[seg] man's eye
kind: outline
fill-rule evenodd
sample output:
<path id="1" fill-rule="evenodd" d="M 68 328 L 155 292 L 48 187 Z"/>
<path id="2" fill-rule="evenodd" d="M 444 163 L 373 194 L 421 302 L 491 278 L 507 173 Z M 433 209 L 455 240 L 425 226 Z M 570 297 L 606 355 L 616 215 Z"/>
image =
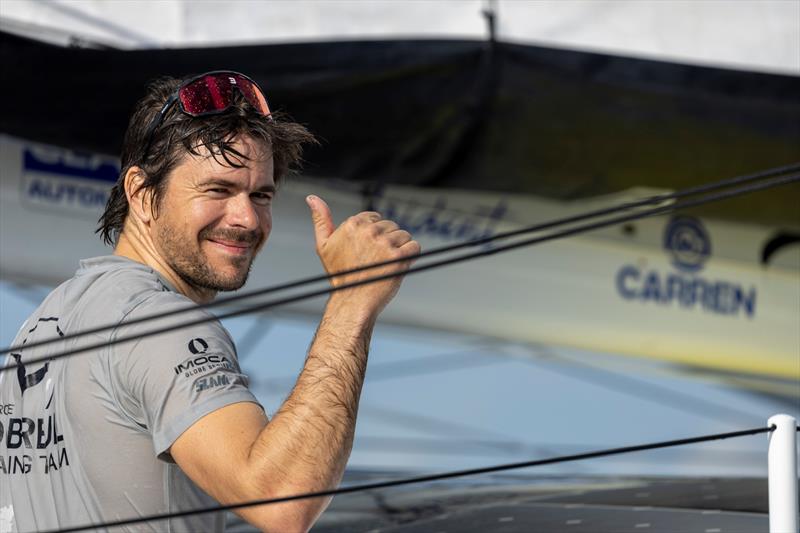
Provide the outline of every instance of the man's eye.
<path id="1" fill-rule="evenodd" d="M 272 194 L 268 193 L 252 193 L 251 196 L 254 202 L 264 205 L 270 203 L 272 199 Z"/>
<path id="2" fill-rule="evenodd" d="M 208 189 L 207 192 L 217 195 L 227 194 L 227 189 L 221 188 L 211 188 L 213 189 Z"/>

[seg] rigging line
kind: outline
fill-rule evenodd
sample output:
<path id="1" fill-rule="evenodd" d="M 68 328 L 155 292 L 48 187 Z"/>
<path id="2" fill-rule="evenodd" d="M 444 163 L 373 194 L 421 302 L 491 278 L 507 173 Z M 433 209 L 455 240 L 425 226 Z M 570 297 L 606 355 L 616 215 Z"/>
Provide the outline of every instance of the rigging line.
<path id="1" fill-rule="evenodd" d="M 26 365 L 51 361 L 98 349 L 180 329 L 184 329 L 199 324 L 267 310 L 272 308 L 326 295 L 336 292 L 394 278 L 422 272 L 466 261 L 572 236 L 626 222 L 664 214 L 680 209 L 693 207 L 794 182 L 800 181 L 800 174 L 793 174 L 686 201 L 640 211 L 547 234 L 476 252 L 469 253 L 438 261 L 333 287 L 329 287 L 242 308 L 215 316 L 211 315 L 174 326 L 161 327 L 135 335 L 123 336 L 110 341 L 105 341 L 67 350 L 59 353 L 26 360 Z M 0 373 L 18 368 L 23 364 L 19 362 L 0 367 Z"/>
<path id="2" fill-rule="evenodd" d="M 213 506 L 192 510 L 150 515 L 133 518 L 48 531 L 44 533 L 69 533 L 94 529 L 107 528 L 196 515 L 299 500 L 313 498 L 334 496 L 399 486 L 425 483 L 456 478 L 575 461 L 705 442 L 752 435 L 775 431 L 776 425 L 766 427 L 652 443 L 593 451 L 582 453 L 521 462 L 510 463 L 472 469 L 462 470 L 356 485 L 352 486 L 280 497 L 256 500 L 241 503 Z"/>
<path id="3" fill-rule="evenodd" d="M 556 443 L 531 444 L 524 442 L 492 440 L 386 436 L 366 435 L 362 436 L 356 435 L 353 448 L 354 452 L 395 452 L 405 454 L 439 454 L 446 455 L 450 453 L 462 455 L 496 455 L 517 456 L 544 455 L 543 450 L 553 454 L 553 450 L 559 450 L 563 453 L 568 450 L 585 450 L 587 445 Z M 693 451 L 694 457 L 703 452 L 711 456 L 703 459 L 709 461 L 717 456 L 725 456 L 721 460 L 726 461 L 732 458 L 763 459 L 763 452 L 759 450 L 719 450 L 715 449 L 702 452 Z"/>
<path id="4" fill-rule="evenodd" d="M 493 242 L 587 220 L 641 207 L 656 205 L 665 202 L 747 183 L 793 172 L 800 171 L 800 162 L 755 173 L 717 181 L 665 194 L 645 198 L 610 207 L 597 209 L 586 213 L 571 216 L 500 233 L 494 235 L 439 247 L 400 259 L 390 260 L 364 265 L 348 270 L 305 278 L 218 299 L 204 304 L 189 306 L 128 321 L 123 325 L 132 325 L 157 320 L 178 314 L 201 309 L 208 309 L 281 291 L 330 280 L 347 275 L 406 261 L 416 260 L 466 248 L 482 246 Z M 62 338 L 52 338 L 30 343 L 25 347 L 29 349 L 52 343 L 109 331 L 118 328 L 122 324 L 110 324 L 69 334 Z M 0 355 L 21 349 L 20 345 L 0 349 Z"/>

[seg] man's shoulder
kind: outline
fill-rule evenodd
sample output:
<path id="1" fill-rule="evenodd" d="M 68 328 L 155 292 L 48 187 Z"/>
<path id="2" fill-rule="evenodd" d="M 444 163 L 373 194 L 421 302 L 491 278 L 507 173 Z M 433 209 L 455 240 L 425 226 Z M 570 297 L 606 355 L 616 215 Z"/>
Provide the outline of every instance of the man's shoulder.
<path id="1" fill-rule="evenodd" d="M 74 277 L 66 281 L 50 293 L 34 314 L 38 316 L 58 316 L 62 330 L 79 331 L 104 325 L 116 326 L 112 335 L 150 335 L 151 330 L 184 330 L 187 323 L 196 325 L 190 329 L 200 335 L 216 336 L 232 344 L 231 336 L 214 315 L 174 289 L 149 266 L 119 256 L 105 256 L 81 261 L 80 266 Z"/>
<path id="2" fill-rule="evenodd" d="M 187 302 L 186 298 L 172 291 L 151 267 L 119 256 L 105 256 L 81 261 L 80 266 L 74 277 L 63 286 L 66 298 L 84 306 L 88 306 L 108 313 L 109 317 L 126 315 L 146 301 L 158 295 L 161 301 Z"/>
<path id="3" fill-rule="evenodd" d="M 138 287 L 129 289 L 128 300 L 124 307 L 124 316 L 121 317 L 120 324 L 134 323 L 124 329 L 132 334 L 144 334 L 150 338 L 152 330 L 162 330 L 158 337 L 162 339 L 171 336 L 182 338 L 191 331 L 194 335 L 208 335 L 224 339 L 224 343 L 233 344 L 230 334 L 213 313 L 203 306 L 199 306 L 189 298 L 161 284 L 153 285 L 146 280 L 137 279 Z M 172 334 L 167 330 L 173 330 Z"/>
<path id="4" fill-rule="evenodd" d="M 82 293 L 75 318 L 80 322 L 79 329 L 99 324 L 106 324 L 115 328 L 110 332 L 110 338 L 129 337 L 138 337 L 137 343 L 122 350 L 133 349 L 140 355 L 157 347 L 161 350 L 173 345 L 183 346 L 195 339 L 224 347 L 225 351 L 234 351 L 233 342 L 229 333 L 212 313 L 178 292 L 151 267 L 127 259 L 111 257 L 81 261 L 81 267 L 71 281 L 75 286 L 71 290 L 76 293 Z"/>
<path id="5" fill-rule="evenodd" d="M 48 295 L 34 314 L 55 314 L 62 317 L 62 329 L 66 324 L 71 329 L 80 329 L 97 326 L 103 324 L 110 325 L 120 322 L 139 309 L 146 309 L 154 305 L 161 308 L 188 307 L 193 304 L 190 300 L 172 290 L 151 267 L 115 255 L 82 260 L 75 275 L 61 284 Z"/>
<path id="6" fill-rule="evenodd" d="M 196 328 L 215 329 L 223 329 L 217 317 L 205 308 L 199 306 L 188 298 L 178 293 L 170 291 L 156 291 L 148 290 L 140 293 L 135 305 L 130 306 L 124 318 L 125 322 L 147 319 L 145 329 L 178 328 L 182 329 L 190 323 Z"/>
<path id="7" fill-rule="evenodd" d="M 170 289 L 152 267 L 121 256 L 105 256 L 81 260 L 79 269 L 70 281 L 79 285 L 90 285 L 95 289 L 119 289 L 122 293 L 147 292 L 170 292 Z"/>

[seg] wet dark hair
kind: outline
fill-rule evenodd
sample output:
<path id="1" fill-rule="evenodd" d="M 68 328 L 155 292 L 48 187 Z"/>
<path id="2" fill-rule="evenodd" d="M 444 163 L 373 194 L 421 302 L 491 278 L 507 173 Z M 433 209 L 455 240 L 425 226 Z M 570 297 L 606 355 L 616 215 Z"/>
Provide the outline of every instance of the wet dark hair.
<path id="1" fill-rule="evenodd" d="M 124 186 L 124 178 L 131 167 L 137 166 L 144 171 L 143 189 L 152 188 L 154 215 L 157 215 L 159 205 L 165 191 L 168 176 L 185 154 L 200 155 L 200 149 L 204 147 L 219 161 L 230 166 L 240 168 L 245 165 L 246 157 L 232 147 L 235 136 L 245 134 L 263 142 L 272 149 L 275 186 L 287 175 L 296 170 L 301 161 L 303 143 L 317 143 L 313 136 L 304 126 L 293 122 L 278 113 L 273 113 L 271 120 L 258 113 L 238 91 L 234 91 L 234 102 L 224 113 L 195 118 L 182 112 L 177 104 L 173 105 L 155 131 L 147 153 L 143 153 L 148 141 L 145 137 L 148 126 L 172 93 L 185 81 L 195 76 L 189 76 L 183 79 L 161 78 L 149 84 L 145 95 L 136 105 L 124 137 L 121 155 L 121 173 L 111 192 L 104 212 L 98 221 L 97 229 L 105 243 L 113 246 L 117 243 L 127 217 L 129 208 Z"/>

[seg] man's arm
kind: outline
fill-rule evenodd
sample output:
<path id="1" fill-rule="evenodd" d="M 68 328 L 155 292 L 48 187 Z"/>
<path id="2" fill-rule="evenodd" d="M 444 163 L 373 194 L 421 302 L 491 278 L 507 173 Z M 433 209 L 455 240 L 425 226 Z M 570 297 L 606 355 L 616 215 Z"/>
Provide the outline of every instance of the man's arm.
<path id="1" fill-rule="evenodd" d="M 379 313 L 397 292 L 402 279 L 395 278 L 332 294 L 294 389 L 272 420 L 268 421 L 262 410 L 253 403 L 234 404 L 208 414 L 183 433 L 171 447 L 171 455 L 190 478 L 219 502 L 228 503 L 290 495 L 334 488 L 340 481 L 351 450 L 359 399 L 366 369 L 368 348 L 373 327 Z M 335 231 L 328 207 L 320 198 L 309 197 L 318 253 L 328 273 L 350 269 L 361 265 L 409 256 L 419 252 L 419 245 L 393 223 L 381 219 L 377 213 L 366 212 L 350 218 Z M 319 498 L 238 510 L 245 520 L 266 531 L 294 532 L 308 530 L 330 500 Z M 408 268 L 406 262 L 334 280 L 338 285 Z"/>

